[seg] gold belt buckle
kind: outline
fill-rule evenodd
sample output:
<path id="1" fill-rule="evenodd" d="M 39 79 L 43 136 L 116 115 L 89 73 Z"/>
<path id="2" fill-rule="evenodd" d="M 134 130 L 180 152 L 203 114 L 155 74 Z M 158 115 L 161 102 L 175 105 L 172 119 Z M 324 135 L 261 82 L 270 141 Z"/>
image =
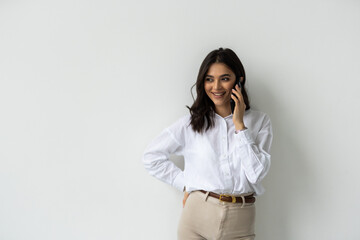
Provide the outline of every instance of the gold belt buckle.
<path id="1" fill-rule="evenodd" d="M 232 199 L 232 203 L 236 203 L 236 197 L 231 195 L 225 194 L 220 194 L 219 200 L 223 202 L 224 202 L 226 201 L 222 200 L 222 197 L 231 197 Z"/>

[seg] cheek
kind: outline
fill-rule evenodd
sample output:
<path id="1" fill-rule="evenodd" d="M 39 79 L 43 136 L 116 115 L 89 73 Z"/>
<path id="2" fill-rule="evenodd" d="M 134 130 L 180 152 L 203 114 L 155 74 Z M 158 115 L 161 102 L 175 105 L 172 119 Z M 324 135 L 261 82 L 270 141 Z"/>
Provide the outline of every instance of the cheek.
<path id="1" fill-rule="evenodd" d="M 234 85 L 234 83 L 227 85 L 226 89 L 231 93 Z"/>
<path id="2" fill-rule="evenodd" d="M 210 91 L 211 87 L 209 85 L 205 84 L 204 86 L 205 92 L 206 92 Z"/>

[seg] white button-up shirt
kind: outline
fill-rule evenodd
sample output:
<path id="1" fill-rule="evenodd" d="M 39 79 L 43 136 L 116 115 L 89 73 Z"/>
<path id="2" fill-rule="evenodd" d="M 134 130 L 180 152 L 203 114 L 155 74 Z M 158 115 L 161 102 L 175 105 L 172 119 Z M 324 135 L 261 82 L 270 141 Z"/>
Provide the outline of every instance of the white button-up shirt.
<path id="1" fill-rule="evenodd" d="M 224 118 L 215 113 L 215 126 L 202 134 L 194 132 L 190 124 L 190 114 L 183 116 L 174 123 L 166 128 L 154 139 L 150 143 L 147 147 L 143 155 L 142 161 L 149 174 L 173 186 L 182 192 L 186 185 L 186 191 L 189 192 L 200 189 L 213 192 L 220 194 L 238 194 L 254 192 L 257 195 L 262 195 L 264 191 L 261 182 L 269 170 L 271 160 L 270 151 L 273 136 L 271 122 L 268 115 L 260 111 L 250 109 L 245 111 L 243 121 L 247 128 L 235 134 L 235 127 L 232 118 L 232 114 Z M 173 162 L 169 161 L 170 154 L 183 155 L 185 163 L 184 171 L 178 168 Z"/>

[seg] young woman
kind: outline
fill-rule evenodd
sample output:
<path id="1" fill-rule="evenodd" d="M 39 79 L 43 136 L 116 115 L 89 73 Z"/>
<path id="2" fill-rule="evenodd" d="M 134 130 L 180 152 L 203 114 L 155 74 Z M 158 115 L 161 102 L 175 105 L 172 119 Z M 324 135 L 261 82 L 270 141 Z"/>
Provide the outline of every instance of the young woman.
<path id="1" fill-rule="evenodd" d="M 251 109 L 245 86 L 246 78 L 243 66 L 236 54 L 230 49 L 220 48 L 209 53 L 201 65 L 196 83 L 197 97 L 187 114 L 165 129 L 149 144 L 144 153 L 143 158 L 144 165 L 150 174 L 184 192 L 183 211 L 178 226 L 178 239 L 182 240 L 197 239 L 232 239 L 253 240 L 255 236 L 254 228 L 255 214 L 255 196 L 261 195 L 264 191 L 261 182 L 269 170 L 271 157 L 270 152 L 273 136 L 270 118 L 266 113 Z M 185 166 L 184 171 L 175 166 L 169 159 L 169 154 L 184 155 Z M 231 108 L 231 99 L 235 104 Z M 240 82 L 241 88 L 235 83 Z"/>

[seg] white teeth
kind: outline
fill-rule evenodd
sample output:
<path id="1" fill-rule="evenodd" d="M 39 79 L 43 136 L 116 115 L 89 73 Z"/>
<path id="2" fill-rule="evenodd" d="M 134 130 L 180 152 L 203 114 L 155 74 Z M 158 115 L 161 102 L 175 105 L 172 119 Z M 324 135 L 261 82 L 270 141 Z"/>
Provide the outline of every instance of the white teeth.
<path id="1" fill-rule="evenodd" d="M 214 95 L 219 96 L 223 95 L 225 93 L 218 94 L 214 93 Z"/>

